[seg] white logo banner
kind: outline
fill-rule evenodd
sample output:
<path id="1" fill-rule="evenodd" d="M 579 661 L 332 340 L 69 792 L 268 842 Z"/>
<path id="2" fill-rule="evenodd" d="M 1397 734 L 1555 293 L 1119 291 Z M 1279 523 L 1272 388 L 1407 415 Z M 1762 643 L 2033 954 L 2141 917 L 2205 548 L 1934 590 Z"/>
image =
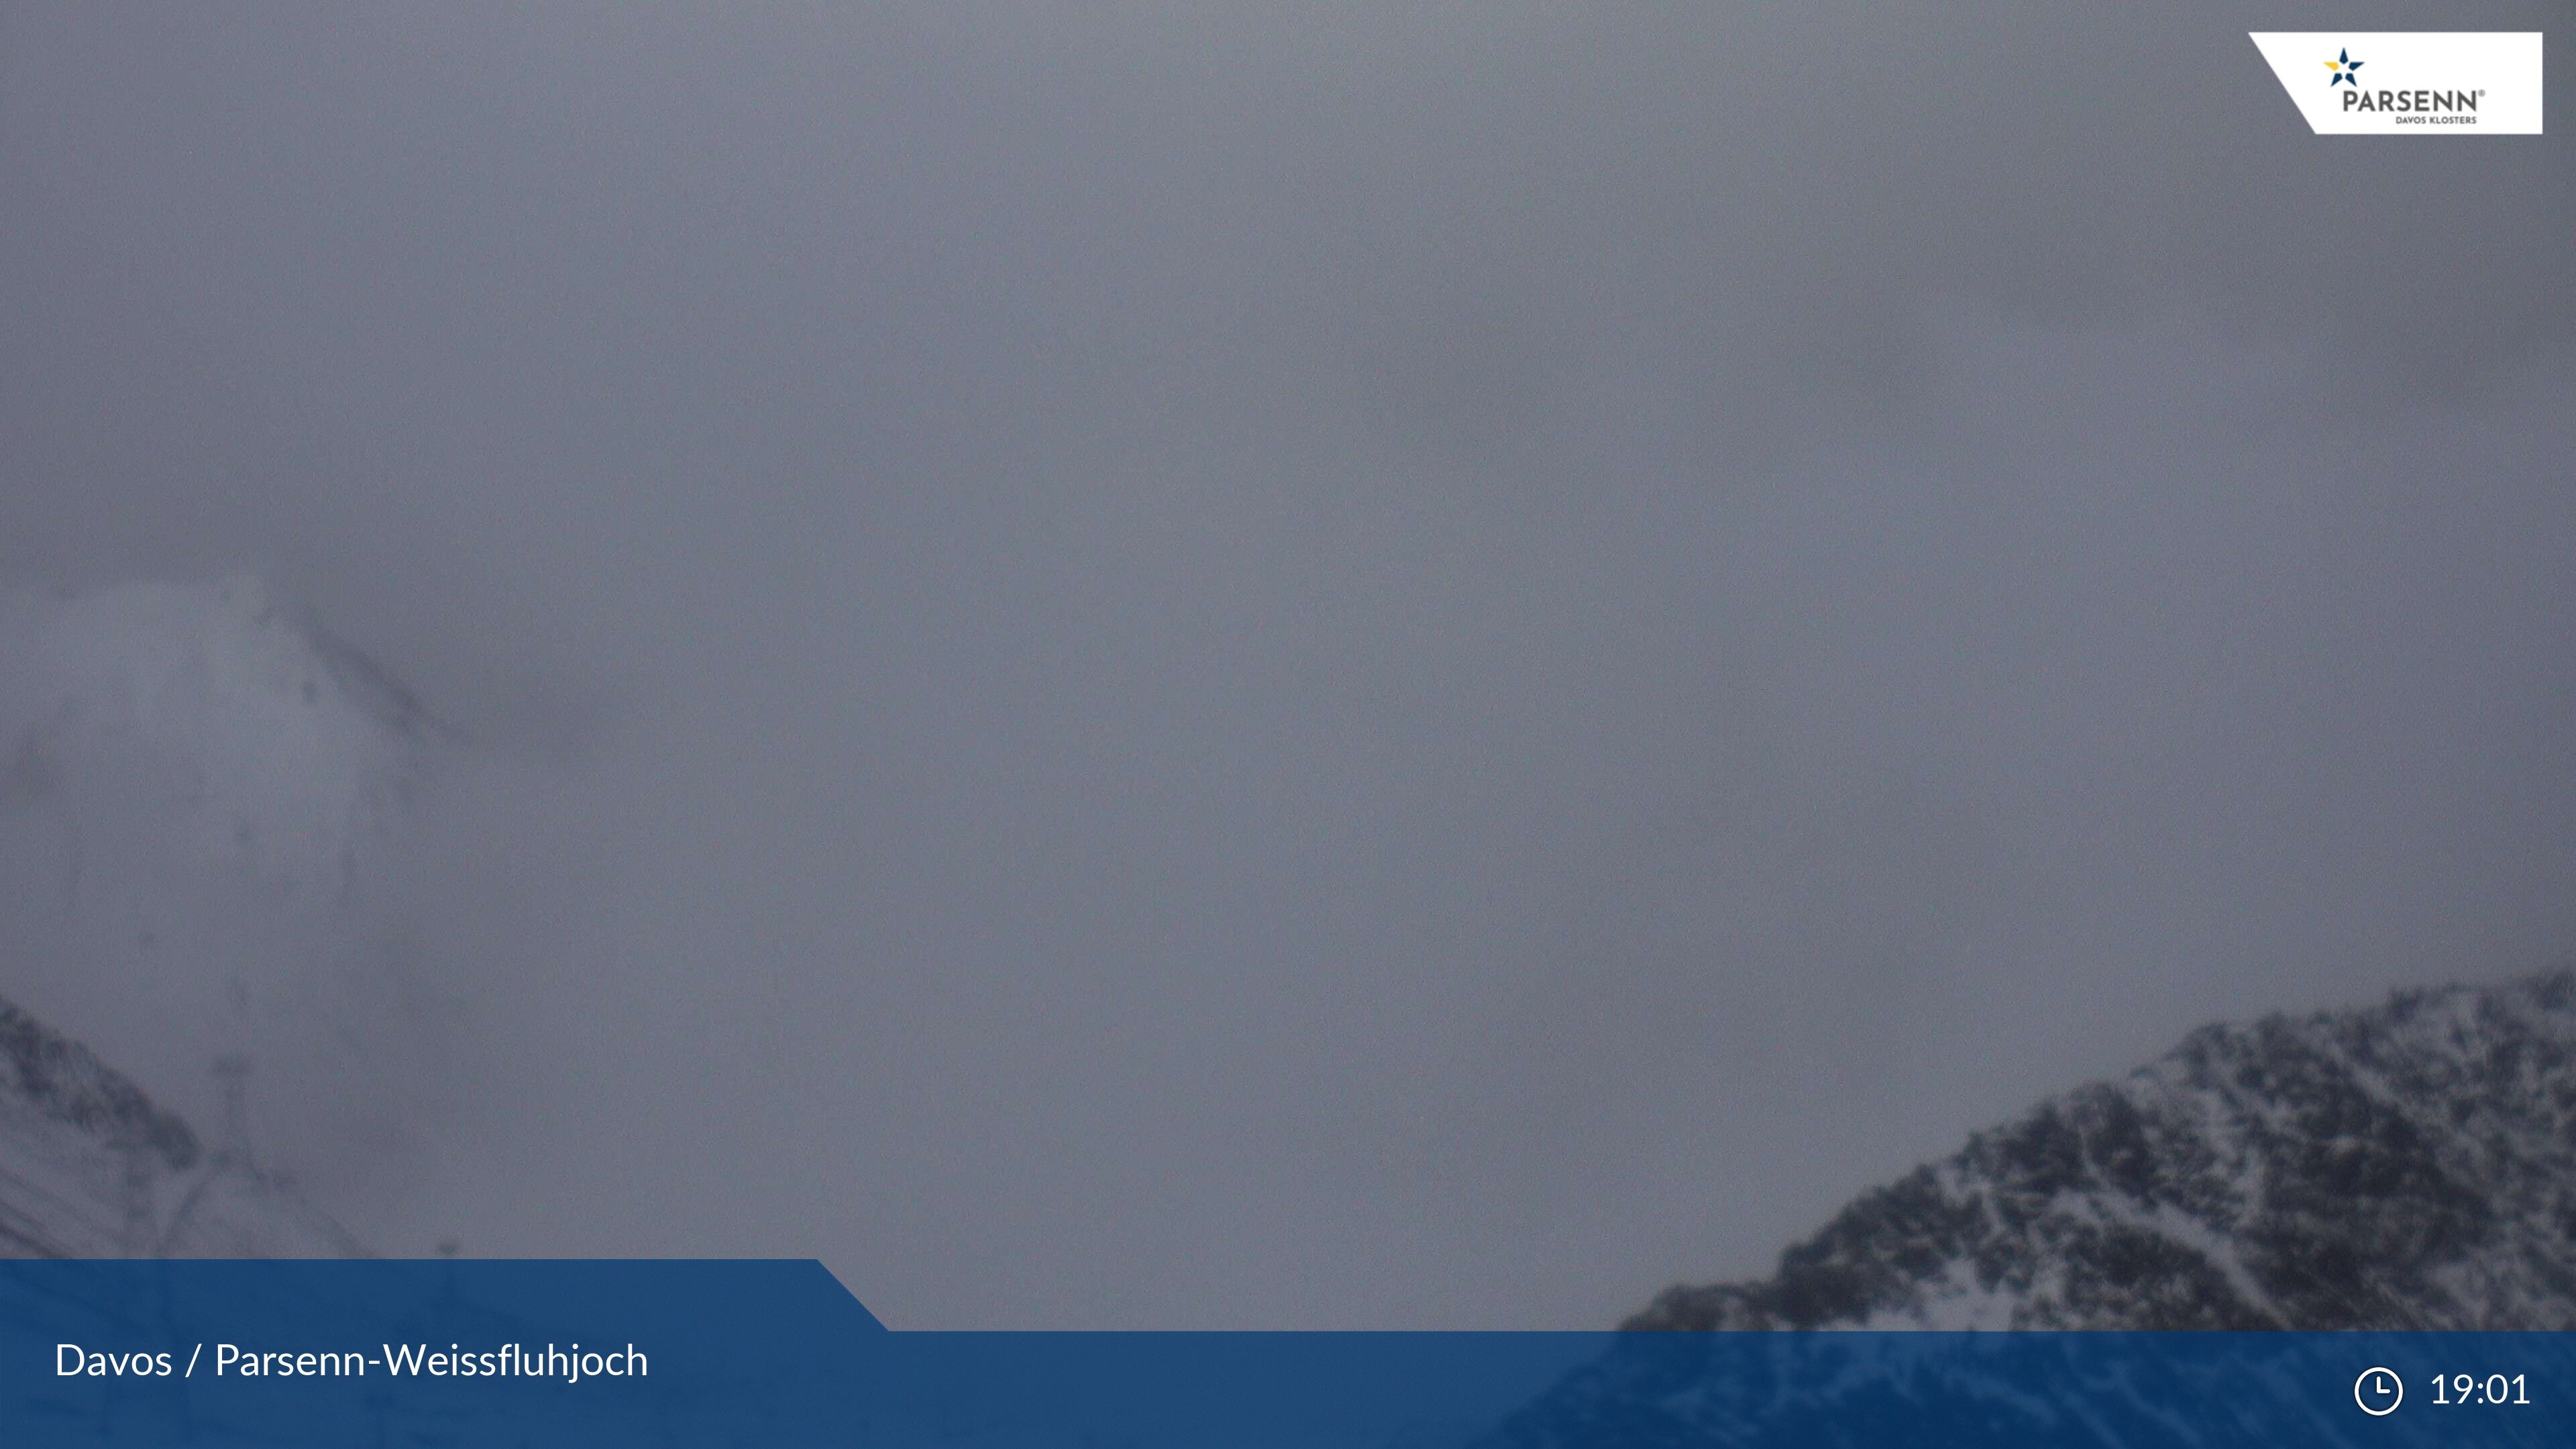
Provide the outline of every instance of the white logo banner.
<path id="1" fill-rule="evenodd" d="M 2316 134 L 2542 134 L 2542 34 L 2535 32 L 2417 33 L 2325 32 L 2270 32 L 2249 35 Z"/>

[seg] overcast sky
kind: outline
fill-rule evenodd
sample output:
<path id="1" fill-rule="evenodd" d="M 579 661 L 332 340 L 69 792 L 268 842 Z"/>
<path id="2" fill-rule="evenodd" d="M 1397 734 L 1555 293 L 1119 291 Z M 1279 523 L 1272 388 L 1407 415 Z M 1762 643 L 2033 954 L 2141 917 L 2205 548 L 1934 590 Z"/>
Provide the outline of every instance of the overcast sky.
<path id="1" fill-rule="evenodd" d="M 437 806 L 423 950 L 473 1026 L 407 1147 L 298 1162 L 314 1191 L 388 1252 L 818 1255 L 897 1326 L 1604 1326 L 1669 1281 L 1749 1274 L 1847 1198 L 2048 1092 L 2133 1065 L 2205 1018 L 2363 1000 L 2399 982 L 2504 976 L 2576 959 L 2576 106 L 2557 66 L 2548 138 L 2313 138 L 2243 32 L 2264 27 L 2567 29 L 2565 5 L 2059 8 L 1326 3 L 939 3 L 866 5 L 6 6 L 0 28 L 0 578 L 83 582 L 259 568 L 306 597 L 478 742 Z"/>

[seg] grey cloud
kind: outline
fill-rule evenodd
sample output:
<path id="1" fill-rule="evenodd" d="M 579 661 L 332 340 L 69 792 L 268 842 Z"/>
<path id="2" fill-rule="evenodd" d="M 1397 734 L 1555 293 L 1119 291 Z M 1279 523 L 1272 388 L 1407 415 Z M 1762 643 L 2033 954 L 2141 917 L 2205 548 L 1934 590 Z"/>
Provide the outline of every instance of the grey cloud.
<path id="1" fill-rule="evenodd" d="M 717 20 L 683 7 L 12 14 L 0 30 L 0 301 L 15 380 L 0 396 L 0 572 L 77 580 L 256 566 L 292 582 L 486 746 L 442 808 L 424 940 L 480 1023 L 454 1104 L 399 1167 L 310 1168 L 382 1240 L 520 1251 L 818 1252 L 899 1324 L 1606 1323 L 1664 1280 L 1746 1269 L 1846 1194 L 2048 1088 L 2124 1065 L 2202 1017 L 2536 965 L 2569 949 L 2567 455 L 2575 187 L 2562 140 L 2361 146 L 2309 137 L 2225 7 L 2127 15 L 1303 4 L 1188 19 L 1159 6 L 788 8 Z M 2542 26 L 2549 8 L 2496 6 L 2478 26 Z"/>

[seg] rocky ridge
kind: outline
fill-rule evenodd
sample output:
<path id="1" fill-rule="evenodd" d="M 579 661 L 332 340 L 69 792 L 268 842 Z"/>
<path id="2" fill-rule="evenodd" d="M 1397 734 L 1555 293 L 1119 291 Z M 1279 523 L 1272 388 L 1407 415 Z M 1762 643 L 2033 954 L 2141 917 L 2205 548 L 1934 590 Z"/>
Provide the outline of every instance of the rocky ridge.
<path id="1" fill-rule="evenodd" d="M 1980 1328 L 2173 1329 L 2562 1329 L 2576 1326 L 2576 972 L 2494 986 L 2409 990 L 2369 1008 L 2206 1027 L 2126 1078 L 2083 1086 L 1970 1139 L 1962 1150 L 1857 1199 L 1812 1237 L 1789 1248 L 1769 1279 L 1666 1291 L 1625 1326 L 1635 1329 Z"/>

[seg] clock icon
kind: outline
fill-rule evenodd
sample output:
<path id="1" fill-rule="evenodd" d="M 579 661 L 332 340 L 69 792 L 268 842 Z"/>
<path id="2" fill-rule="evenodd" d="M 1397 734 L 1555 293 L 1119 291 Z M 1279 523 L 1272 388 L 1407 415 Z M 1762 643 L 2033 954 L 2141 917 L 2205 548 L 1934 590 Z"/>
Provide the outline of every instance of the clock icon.
<path id="1" fill-rule="evenodd" d="M 2386 1367 L 2373 1367 L 2362 1372 L 2355 1382 L 2354 1395 L 2357 1404 L 2364 1413 L 2377 1417 L 2393 1413 L 2403 1401 L 2403 1385 L 2397 1374 Z"/>

